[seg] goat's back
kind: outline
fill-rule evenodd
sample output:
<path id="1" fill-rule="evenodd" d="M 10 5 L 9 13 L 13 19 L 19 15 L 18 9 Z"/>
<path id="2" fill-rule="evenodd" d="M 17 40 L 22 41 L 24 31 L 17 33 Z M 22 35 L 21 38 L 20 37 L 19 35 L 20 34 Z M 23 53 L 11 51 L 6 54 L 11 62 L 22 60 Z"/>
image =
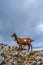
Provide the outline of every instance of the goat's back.
<path id="1" fill-rule="evenodd" d="M 18 45 L 19 43 L 23 44 L 27 44 L 28 42 L 28 44 L 33 40 L 29 38 L 17 38 Z"/>

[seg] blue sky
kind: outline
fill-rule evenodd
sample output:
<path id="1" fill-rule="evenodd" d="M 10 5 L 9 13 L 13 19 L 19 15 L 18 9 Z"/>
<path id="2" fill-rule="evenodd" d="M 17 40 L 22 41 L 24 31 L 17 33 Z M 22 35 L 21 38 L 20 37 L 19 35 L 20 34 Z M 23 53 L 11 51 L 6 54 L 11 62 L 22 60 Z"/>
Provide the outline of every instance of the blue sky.
<path id="1" fill-rule="evenodd" d="M 33 46 L 37 46 L 35 47 L 39 46 L 40 47 L 41 46 L 42 48 L 43 44 L 43 0 L 0 0 L 0 42 L 5 42 L 7 44 L 12 45 L 16 45 L 16 43 L 17 42 L 13 41 L 13 37 L 12 39 L 10 35 L 14 32 L 16 32 L 19 38 L 20 37 L 29 37 L 35 40 L 35 42 L 33 42 Z"/>

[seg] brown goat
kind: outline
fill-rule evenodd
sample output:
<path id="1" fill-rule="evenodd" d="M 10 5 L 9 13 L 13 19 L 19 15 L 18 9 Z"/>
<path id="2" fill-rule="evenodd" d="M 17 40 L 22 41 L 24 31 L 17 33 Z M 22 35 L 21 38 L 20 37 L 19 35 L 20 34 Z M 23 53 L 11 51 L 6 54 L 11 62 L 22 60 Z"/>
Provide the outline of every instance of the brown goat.
<path id="1" fill-rule="evenodd" d="M 10 36 L 14 37 L 18 44 L 20 49 L 22 49 L 22 45 L 28 45 L 29 49 L 28 47 L 28 51 L 30 48 L 30 46 L 32 51 L 32 44 L 31 43 L 35 40 L 33 40 L 30 38 L 18 38 L 16 34 L 17 33 L 14 33 Z"/>

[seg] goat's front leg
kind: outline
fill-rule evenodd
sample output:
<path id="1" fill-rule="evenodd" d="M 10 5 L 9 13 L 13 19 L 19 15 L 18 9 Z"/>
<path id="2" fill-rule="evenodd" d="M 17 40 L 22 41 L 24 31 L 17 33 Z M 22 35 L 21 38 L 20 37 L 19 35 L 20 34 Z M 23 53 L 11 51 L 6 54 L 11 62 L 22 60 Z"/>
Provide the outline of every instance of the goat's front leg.
<path id="1" fill-rule="evenodd" d="M 22 45 L 20 43 L 19 45 L 19 49 L 22 49 Z"/>

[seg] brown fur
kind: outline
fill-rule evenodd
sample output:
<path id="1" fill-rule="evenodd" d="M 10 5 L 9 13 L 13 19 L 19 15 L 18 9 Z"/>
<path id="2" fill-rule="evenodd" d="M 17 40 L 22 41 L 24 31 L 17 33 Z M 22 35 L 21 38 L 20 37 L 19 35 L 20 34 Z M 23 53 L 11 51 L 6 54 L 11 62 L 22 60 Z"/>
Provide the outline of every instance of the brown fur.
<path id="1" fill-rule="evenodd" d="M 22 45 L 28 45 L 28 46 L 30 50 L 30 46 L 32 51 L 32 44 L 31 43 L 35 40 L 33 40 L 30 38 L 18 38 L 16 34 L 17 33 L 14 33 L 10 36 L 15 37 L 15 39 L 17 42 L 19 46 L 19 48 L 22 48 Z"/>

